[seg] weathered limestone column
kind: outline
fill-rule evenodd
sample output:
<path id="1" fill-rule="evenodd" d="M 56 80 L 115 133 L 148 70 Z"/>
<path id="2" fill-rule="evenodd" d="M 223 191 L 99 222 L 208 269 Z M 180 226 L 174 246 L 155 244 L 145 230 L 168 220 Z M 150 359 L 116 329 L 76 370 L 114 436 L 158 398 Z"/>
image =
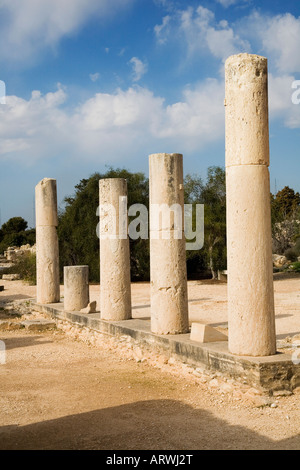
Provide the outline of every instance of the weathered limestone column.
<path id="1" fill-rule="evenodd" d="M 186 258 L 184 228 L 184 201 L 183 178 L 183 158 L 181 154 L 170 154 L 160 153 L 149 156 L 150 206 L 150 265 L 151 287 L 151 329 L 153 333 L 165 335 L 185 333 L 189 331 L 187 283 Z M 176 212 L 171 211 L 172 205 Z"/>
<path id="2" fill-rule="evenodd" d="M 131 291 L 130 268 L 130 257 L 129 240 L 127 232 L 127 183 L 125 179 L 119 178 L 99 180 L 100 212 L 99 234 L 100 242 L 100 310 L 102 319 L 112 321 L 119 321 L 131 318 Z"/>
<path id="3" fill-rule="evenodd" d="M 225 65 L 226 87 L 226 175 L 227 197 L 227 233 L 229 329 L 229 349 L 234 355 L 267 356 L 275 354 L 276 346 L 273 280 L 270 199 L 269 162 L 268 88 L 268 74 L 267 59 L 256 55 L 240 54 L 228 58 Z"/>
<path id="4" fill-rule="evenodd" d="M 64 310 L 69 311 L 80 311 L 81 309 L 86 308 L 89 302 L 89 266 L 64 266 Z"/>
<path id="5" fill-rule="evenodd" d="M 37 297 L 37 302 L 42 304 L 55 303 L 60 302 L 59 266 L 59 256 L 57 230 L 58 221 L 57 214 L 57 196 L 56 179 L 45 178 L 38 183 L 35 189 L 36 213 L 36 237 Z"/>

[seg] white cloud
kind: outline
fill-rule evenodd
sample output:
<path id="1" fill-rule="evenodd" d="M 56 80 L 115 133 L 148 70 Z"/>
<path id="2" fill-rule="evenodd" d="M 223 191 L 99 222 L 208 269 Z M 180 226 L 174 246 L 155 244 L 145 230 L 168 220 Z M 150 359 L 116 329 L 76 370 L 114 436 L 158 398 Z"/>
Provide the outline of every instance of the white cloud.
<path id="1" fill-rule="evenodd" d="M 83 130 L 92 131 L 99 131 L 114 130 L 115 132 L 119 129 L 138 124 L 141 126 L 144 124 L 150 125 L 150 131 L 154 132 L 154 126 L 155 120 L 153 117 L 156 113 L 160 114 L 163 103 L 162 99 L 153 95 L 149 90 L 139 87 L 130 88 L 126 91 L 119 89 L 113 94 L 98 93 L 92 98 L 85 102 L 82 106 L 77 109 L 75 120 L 79 123 Z M 145 111 L 147 108 L 147 114 Z"/>
<path id="2" fill-rule="evenodd" d="M 200 5 L 198 8 L 189 7 L 185 10 L 178 10 L 172 15 L 164 17 L 162 24 L 155 26 L 154 30 L 158 43 L 163 44 L 173 37 L 175 31 L 181 34 L 180 38 L 184 39 L 187 49 L 188 56 L 192 59 L 197 54 L 205 54 L 208 52 L 218 59 L 225 61 L 228 56 L 240 52 L 249 52 L 250 48 L 250 43 L 246 40 L 241 38 L 229 25 L 227 21 L 223 20 L 219 22 L 216 21 L 214 13 L 210 10 Z"/>
<path id="3" fill-rule="evenodd" d="M 292 84 L 295 79 L 294 74 L 300 73 L 300 55 L 298 50 L 300 42 L 300 19 L 288 13 L 282 15 L 270 16 L 257 11 L 254 11 L 251 15 L 243 18 L 237 26 L 237 32 L 251 40 L 252 46 L 258 53 L 268 57 L 269 79 L 269 101 L 270 115 L 271 119 L 280 119 L 287 128 L 300 128 L 300 106 L 294 105 L 291 100 L 293 91 Z"/>
<path id="4" fill-rule="evenodd" d="M 115 94 L 97 94 L 77 110 L 76 120 L 83 131 L 95 131 L 95 134 L 108 131 L 111 135 L 126 132 L 132 140 L 136 135 L 143 136 L 147 135 L 153 140 L 159 141 L 166 139 L 181 141 L 184 146 L 193 147 L 202 147 L 205 143 L 210 142 L 223 135 L 224 129 L 224 84 L 216 79 L 210 79 L 198 84 L 193 88 L 188 88 L 183 91 L 183 100 L 174 104 L 166 106 L 163 99 L 155 96 L 150 90 L 140 87 L 129 88 L 126 92 L 118 89 Z"/>
<path id="5" fill-rule="evenodd" d="M 300 105 L 293 104 L 292 99 L 292 95 L 295 90 L 292 87 L 293 82 L 295 81 L 295 77 L 290 75 L 276 76 L 269 74 L 269 105 L 271 118 L 278 118 L 284 121 L 285 126 L 292 129 L 296 128 L 300 128 Z"/>
<path id="6" fill-rule="evenodd" d="M 168 31 L 167 31 L 170 21 L 171 17 L 168 15 L 164 17 L 161 25 L 155 25 L 154 30 L 158 43 L 163 44 L 167 41 Z"/>
<path id="7" fill-rule="evenodd" d="M 102 18 L 120 12 L 120 9 L 132 3 L 133 0 L 114 0 L 114 2 L 107 0 L 28 0 L 24 1 L 16 0 L 2 0 L 0 6 L 0 57 L 5 59 L 26 60 L 45 47 L 55 47 L 59 41 L 63 36 L 73 34 L 81 28 L 90 17 L 97 17 Z"/>
<path id="8" fill-rule="evenodd" d="M 22 159 L 27 159 L 31 162 L 55 152 L 55 148 L 62 148 L 64 140 L 64 133 L 67 128 L 68 122 L 66 114 L 60 109 L 61 105 L 65 103 L 67 96 L 64 90 L 59 86 L 57 91 L 48 93 L 43 97 L 39 91 L 33 91 L 30 99 L 26 100 L 15 96 L 6 96 L 6 105 L 0 107 L 0 137 L 2 143 L 0 153 L 0 157 L 5 159 L 12 156 Z"/>
<path id="9" fill-rule="evenodd" d="M 298 18 L 289 13 L 273 16 L 256 11 L 247 16 L 242 17 L 235 23 L 231 24 L 225 20 L 217 21 L 213 11 L 202 6 L 195 7 L 189 7 L 183 10 L 177 10 L 164 17 L 161 24 L 155 26 L 154 31 L 158 44 L 164 44 L 175 38 L 185 45 L 188 57 L 192 60 L 196 56 L 208 54 L 224 62 L 230 55 L 242 52 L 258 52 L 267 56 L 272 66 L 280 74 L 300 73 L 300 55 L 299 51 L 300 37 L 300 15 Z M 239 3 L 243 3 L 247 1 L 218 0 L 223 6 L 227 6 Z"/>
<path id="10" fill-rule="evenodd" d="M 217 0 L 217 2 L 221 4 L 224 8 L 227 8 L 233 5 L 235 5 L 239 3 L 244 3 L 249 1 L 247 0 Z"/>
<path id="11" fill-rule="evenodd" d="M 184 153 L 188 151 L 199 151 L 209 144 L 224 138 L 224 83 L 222 79 L 207 79 L 183 90 L 181 100 L 168 105 L 163 98 L 154 94 L 151 90 L 136 85 L 125 90 L 119 88 L 113 93 L 98 93 L 78 106 L 75 110 L 67 107 L 67 94 L 61 85 L 56 91 L 44 95 L 37 91 L 33 91 L 31 97 L 27 100 L 14 96 L 7 96 L 7 104 L 0 107 L 0 136 L 1 142 L 0 159 L 23 160 L 24 164 L 35 163 L 39 160 L 48 160 L 59 157 L 70 161 L 81 160 L 83 153 L 86 159 L 96 162 L 109 163 L 126 161 L 129 155 L 145 155 L 161 151 L 178 151 Z M 293 105 L 291 100 L 293 75 L 277 76 L 270 74 L 270 117 L 280 119 L 288 128 L 300 128 L 300 106 Z"/>
<path id="12" fill-rule="evenodd" d="M 61 87 L 55 92 L 43 95 L 38 91 L 34 91 L 30 99 L 26 100 L 13 96 L 7 97 L 7 105 L 0 107 L 0 137 L 2 144 L 0 154 L 1 159 L 15 159 L 32 164 L 38 160 L 51 159 L 58 155 L 70 159 L 82 158 L 82 154 L 91 161 L 99 161 L 99 154 L 108 162 L 119 161 L 139 152 L 147 154 L 162 151 L 166 148 L 189 149 L 199 149 L 221 137 L 224 131 L 223 84 L 215 80 L 207 80 L 193 88 L 185 89 L 181 101 L 167 106 L 163 98 L 156 96 L 148 89 L 137 86 L 124 90 L 118 89 L 112 94 L 99 93 L 79 106 L 73 111 L 66 108 L 67 94 Z"/>
<path id="13" fill-rule="evenodd" d="M 252 44 L 255 51 L 268 57 L 270 67 L 278 73 L 283 74 L 300 73 L 300 56 L 299 52 L 300 36 L 300 15 L 298 18 L 289 13 L 273 16 L 254 11 L 251 15 L 242 18 L 236 26 L 236 31 L 242 37 L 246 37 Z"/>
<path id="14" fill-rule="evenodd" d="M 138 82 L 147 72 L 148 68 L 147 64 L 136 57 L 132 57 L 129 63 L 132 67 L 133 73 L 133 80 L 134 82 Z"/>
<path id="15" fill-rule="evenodd" d="M 224 133 L 224 86 L 223 82 L 216 79 L 208 79 L 203 82 L 198 83 L 194 88 L 186 88 L 183 93 L 183 100 L 166 107 L 163 114 L 162 126 L 159 130 L 159 137 L 169 137 L 173 139 L 184 141 L 184 145 L 190 148 L 197 148 L 197 147 L 219 139 Z"/>
<path id="16" fill-rule="evenodd" d="M 98 73 L 90 74 L 89 76 L 92 82 L 96 82 L 100 77 L 100 73 L 96 72 Z"/>
<path id="17" fill-rule="evenodd" d="M 299 51 L 300 39 L 300 17 L 297 18 L 288 13 L 284 15 L 279 15 L 268 19 L 268 20 L 261 35 L 263 46 L 266 51 L 274 60 L 279 71 L 286 73 L 300 72 L 300 55 Z"/>

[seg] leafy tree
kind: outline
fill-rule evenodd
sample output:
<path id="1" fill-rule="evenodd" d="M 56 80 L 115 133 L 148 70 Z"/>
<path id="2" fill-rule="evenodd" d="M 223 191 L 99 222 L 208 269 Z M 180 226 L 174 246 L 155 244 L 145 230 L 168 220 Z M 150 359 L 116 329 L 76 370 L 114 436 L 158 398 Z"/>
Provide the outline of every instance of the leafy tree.
<path id="1" fill-rule="evenodd" d="M 95 173 L 90 178 L 81 180 L 75 187 L 75 194 L 71 197 L 65 197 L 65 207 L 59 212 L 59 220 L 58 231 L 60 250 L 60 262 L 61 274 L 62 276 L 63 266 L 85 264 L 89 265 L 90 279 L 93 282 L 99 282 L 99 241 L 96 231 L 99 220 L 97 213 L 97 209 L 99 205 L 99 180 L 103 178 L 124 178 L 127 180 L 128 194 L 128 206 L 137 203 L 148 205 L 148 181 L 143 173 L 132 173 L 124 169 L 117 169 L 109 168 L 106 173 Z M 131 256 L 131 275 L 133 280 L 144 280 L 149 279 L 149 240 L 130 240 Z"/>
<path id="2" fill-rule="evenodd" d="M 195 208 L 197 204 L 203 204 L 203 199 L 202 194 L 204 187 L 204 183 L 202 179 L 199 175 L 195 174 L 191 175 L 187 174 L 184 179 L 184 200 L 185 204 L 193 204 L 193 218 L 192 216 L 193 230 L 197 229 L 196 228 L 196 210 Z M 187 265 L 187 269 L 188 279 L 197 279 L 200 277 L 206 277 L 207 273 L 207 254 L 204 248 L 200 250 L 186 251 Z"/>
<path id="3" fill-rule="evenodd" d="M 273 251 L 279 254 L 282 254 L 293 247 L 300 235 L 300 194 L 287 186 L 275 195 L 271 195 L 272 232 L 273 238 Z"/>
<path id="4" fill-rule="evenodd" d="M 0 230 L 0 253 L 2 253 L 10 246 L 20 246 L 25 244 L 29 244 L 33 245 L 35 242 L 35 229 L 27 229 L 28 223 L 21 217 L 13 217 L 3 224 Z"/>
<path id="5" fill-rule="evenodd" d="M 294 216 L 296 212 L 300 206 L 300 194 L 287 186 L 286 186 L 275 195 L 271 195 L 271 199 L 272 217 L 273 222 L 280 222 Z"/>
<path id="6" fill-rule="evenodd" d="M 21 217 L 12 217 L 14 218 L 10 218 L 7 222 L 3 224 L 1 229 L 4 234 L 17 233 L 25 231 L 27 229 L 28 223 Z"/>
<path id="7" fill-rule="evenodd" d="M 215 167 L 209 167 L 207 173 L 207 182 L 203 190 L 203 194 L 202 195 L 205 207 L 205 247 L 208 253 L 209 267 L 211 271 L 213 280 L 217 277 L 217 270 L 226 268 L 226 196 L 225 171 L 223 168 L 214 166 Z"/>
<path id="8" fill-rule="evenodd" d="M 198 202 L 202 200 L 202 194 L 205 186 L 201 177 L 198 175 L 192 174 L 194 175 L 187 174 L 184 179 L 185 202 L 185 203 L 189 204 L 194 203 L 200 203 Z"/>
<path id="9" fill-rule="evenodd" d="M 226 201 L 225 170 L 217 166 L 208 167 L 206 182 L 204 183 L 200 177 L 196 175 L 187 175 L 185 179 L 185 199 L 186 203 L 199 204 L 204 204 L 204 246 L 202 250 L 195 252 L 188 252 L 187 259 L 188 265 L 194 266 L 197 261 L 200 269 L 209 268 L 213 279 L 217 278 L 217 269 L 226 269 Z"/>

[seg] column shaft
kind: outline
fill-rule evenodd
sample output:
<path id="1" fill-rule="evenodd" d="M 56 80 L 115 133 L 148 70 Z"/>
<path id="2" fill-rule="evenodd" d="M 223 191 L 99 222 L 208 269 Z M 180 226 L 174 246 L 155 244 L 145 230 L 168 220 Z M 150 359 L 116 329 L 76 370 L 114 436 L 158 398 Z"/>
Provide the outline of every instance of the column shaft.
<path id="1" fill-rule="evenodd" d="M 184 201 L 183 178 L 183 158 L 181 154 L 170 154 L 160 153 L 149 156 L 150 182 L 150 265 L 151 287 L 151 331 L 156 334 L 174 334 L 185 333 L 189 331 L 186 259 L 184 228 Z"/>
<path id="2" fill-rule="evenodd" d="M 45 304 L 50 303 L 55 303 L 60 301 L 59 264 L 59 255 L 57 231 L 57 197 L 56 180 L 45 178 L 35 187 L 36 209 L 36 229 L 37 285 L 37 302 Z"/>
<path id="3" fill-rule="evenodd" d="M 267 58 L 254 55 L 240 54 L 227 59 L 225 66 L 226 86 L 226 181 L 227 203 L 227 244 L 229 347 L 230 352 L 238 355 L 265 356 L 275 354 L 276 348 L 273 279 L 269 168 L 268 83 Z"/>
<path id="4" fill-rule="evenodd" d="M 127 207 L 125 198 L 127 198 L 127 183 L 125 179 L 117 178 L 99 180 L 100 212 L 99 234 L 100 242 L 100 286 L 101 290 L 100 303 L 101 318 L 105 320 L 116 321 L 126 320 L 131 318 L 131 291 L 130 268 L 130 257 L 129 240 L 126 229 L 124 233 L 124 227 L 119 226 L 120 216 L 119 218 L 120 211 L 125 210 L 121 215 L 121 220 L 126 221 L 127 226 Z"/>

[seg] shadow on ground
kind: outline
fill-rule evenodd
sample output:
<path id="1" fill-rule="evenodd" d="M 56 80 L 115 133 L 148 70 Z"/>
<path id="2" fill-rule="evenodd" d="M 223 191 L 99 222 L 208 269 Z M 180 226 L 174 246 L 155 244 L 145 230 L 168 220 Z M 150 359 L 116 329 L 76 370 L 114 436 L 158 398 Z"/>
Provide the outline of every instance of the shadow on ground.
<path id="1" fill-rule="evenodd" d="M 210 449 L 214 450 L 233 449 L 256 449 L 260 450 L 291 449 L 299 449 L 300 441 L 300 435 L 291 438 L 276 442 L 240 426 L 233 426 L 217 418 L 207 411 L 197 410 L 179 401 L 169 400 L 154 400 L 150 401 L 141 401 L 129 404 L 64 417 L 48 421 L 44 421 L 24 426 L 5 426 L 0 428 L 0 450 L 22 449 L 29 450 L 51 449 L 64 450 L 72 449 L 119 450 L 195 450 Z"/>
<path id="2" fill-rule="evenodd" d="M 7 295 L 2 295 L 1 293 L 0 298 L 0 304 L 3 304 L 7 302 L 11 302 L 15 300 L 21 300 L 32 299 L 32 296 L 27 295 L 23 294 Z M 4 291 L 5 293 L 5 290 Z"/>
<path id="3" fill-rule="evenodd" d="M 3 336 L 0 335 L 0 339 L 4 339 L 5 343 L 6 350 L 11 350 L 13 349 L 34 346 L 39 346 L 42 344 L 48 344 L 53 342 L 48 340 L 43 336 L 36 336 L 29 335 L 31 336 L 12 337 L 8 337 L 8 338 L 3 334 Z M 5 333 L 5 331 L 1 332 Z"/>

